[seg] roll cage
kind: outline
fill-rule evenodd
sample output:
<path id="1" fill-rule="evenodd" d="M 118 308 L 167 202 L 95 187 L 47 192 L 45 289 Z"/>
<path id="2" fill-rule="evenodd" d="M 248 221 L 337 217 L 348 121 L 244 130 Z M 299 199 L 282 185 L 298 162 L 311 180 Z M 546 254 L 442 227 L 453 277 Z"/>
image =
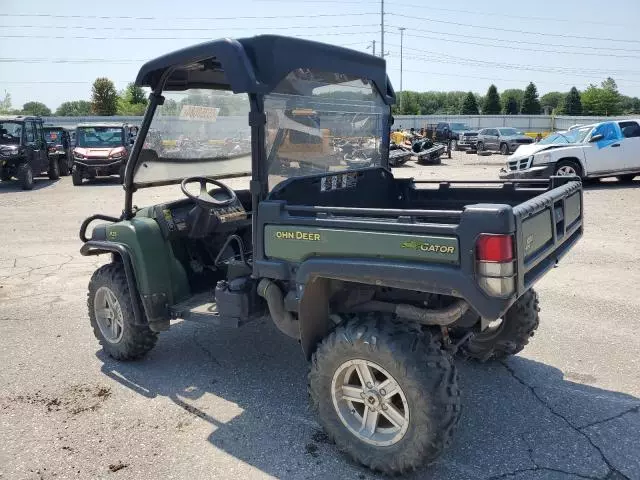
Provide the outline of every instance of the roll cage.
<path id="1" fill-rule="evenodd" d="M 313 70 L 360 77 L 372 83 L 389 109 L 388 121 L 382 130 L 381 147 L 382 166 L 388 168 L 389 129 L 391 122 L 390 107 L 395 101 L 395 93 L 387 76 L 384 59 L 345 48 L 299 39 L 270 35 L 239 39 L 221 39 L 203 43 L 172 52 L 145 63 L 141 68 L 136 79 L 135 85 L 151 88 L 150 101 L 126 167 L 124 186 L 126 194 L 123 216 L 127 219 L 134 216 L 132 198 L 134 190 L 155 185 L 135 183 L 134 178 L 144 143 L 157 107 L 164 102 L 163 91 L 184 91 L 190 89 L 209 89 L 230 91 L 237 94 L 248 94 L 250 111 L 248 120 L 251 132 L 251 189 L 253 210 L 268 192 L 267 157 L 266 146 L 264 96 L 272 92 L 287 75 L 298 70 Z"/>

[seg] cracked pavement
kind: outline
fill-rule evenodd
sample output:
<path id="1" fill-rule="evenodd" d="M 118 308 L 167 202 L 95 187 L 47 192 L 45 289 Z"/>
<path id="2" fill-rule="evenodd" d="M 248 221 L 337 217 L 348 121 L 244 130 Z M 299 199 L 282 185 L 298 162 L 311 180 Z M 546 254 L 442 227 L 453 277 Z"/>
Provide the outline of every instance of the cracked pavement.
<path id="1" fill-rule="evenodd" d="M 235 330 L 181 322 L 160 337 L 157 347 L 142 361 L 121 364 L 103 356 L 91 332 L 86 311 L 86 288 L 90 275 L 108 257 L 86 258 L 79 256 L 78 227 L 90 213 L 119 214 L 123 201 L 122 187 L 111 181 L 73 188 L 69 176 L 55 182 L 40 180 L 33 192 L 22 192 L 14 185 L 0 182 L 0 210 L 4 215 L 0 238 L 0 420 L 0 479 L 101 478 L 383 478 L 352 463 L 329 444 L 308 408 L 306 394 L 306 365 L 298 345 L 282 336 L 267 320 Z M 579 245 L 539 283 L 542 324 L 527 348 L 517 357 L 482 365 L 458 361 L 464 410 L 452 447 L 435 464 L 415 472 L 406 478 L 551 480 L 570 479 L 640 479 L 640 267 L 640 223 L 640 179 L 626 188 L 610 182 L 588 187 L 585 193 L 586 233 Z M 496 156 L 482 158 L 462 153 L 436 167 L 409 166 L 395 170 L 396 175 L 422 178 L 495 179 L 504 157 Z M 141 206 L 181 196 L 177 187 L 164 187 L 137 192 L 133 202 Z"/>

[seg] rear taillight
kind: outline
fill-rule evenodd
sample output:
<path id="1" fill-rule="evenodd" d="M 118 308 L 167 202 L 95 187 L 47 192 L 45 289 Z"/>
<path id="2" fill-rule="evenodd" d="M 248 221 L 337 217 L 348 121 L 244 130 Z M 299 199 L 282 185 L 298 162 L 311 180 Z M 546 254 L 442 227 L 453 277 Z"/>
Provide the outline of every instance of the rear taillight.
<path id="1" fill-rule="evenodd" d="M 481 288 L 491 296 L 505 297 L 515 293 L 515 272 L 513 239 L 513 235 L 481 234 L 478 238 L 476 244 L 476 266 L 478 281 Z"/>

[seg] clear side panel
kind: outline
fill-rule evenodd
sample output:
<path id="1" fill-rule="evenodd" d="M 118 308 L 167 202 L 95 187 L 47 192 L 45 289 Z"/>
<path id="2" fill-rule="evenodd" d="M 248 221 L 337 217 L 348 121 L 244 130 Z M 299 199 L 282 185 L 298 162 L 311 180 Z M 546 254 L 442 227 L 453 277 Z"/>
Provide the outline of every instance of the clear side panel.
<path id="1" fill-rule="evenodd" d="M 149 130 L 146 136 L 134 177 L 134 183 L 139 184 L 178 181 L 188 177 L 201 176 L 220 178 L 251 174 L 251 153 L 250 130 L 248 124 L 249 100 L 246 94 L 234 94 L 224 91 L 190 89 L 182 92 L 164 92 L 165 103 L 157 108 Z"/>
<path id="2" fill-rule="evenodd" d="M 334 171 L 351 170 L 382 165 L 381 143 L 384 129 L 388 127 L 389 108 L 384 102 L 374 85 L 366 79 L 335 73 L 300 69 L 290 73 L 273 92 L 265 96 L 265 112 L 267 116 L 266 146 L 270 189 L 284 180 L 293 177 Z"/>

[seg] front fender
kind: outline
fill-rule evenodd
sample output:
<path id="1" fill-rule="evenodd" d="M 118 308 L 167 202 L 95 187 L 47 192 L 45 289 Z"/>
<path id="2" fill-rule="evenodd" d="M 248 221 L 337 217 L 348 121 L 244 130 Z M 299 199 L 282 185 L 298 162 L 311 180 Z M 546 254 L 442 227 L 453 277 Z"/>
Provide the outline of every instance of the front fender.
<path id="1" fill-rule="evenodd" d="M 125 245 L 115 243 L 106 241 L 90 240 L 81 246 L 80 253 L 84 256 L 89 256 L 98 255 L 106 253 L 111 253 L 118 256 L 122 262 L 129 290 L 133 299 L 134 321 L 136 325 L 147 325 L 147 318 L 140 309 L 140 302 L 134 300 L 141 299 L 137 288 L 135 275 L 132 264 L 130 252 Z"/>
<path id="2" fill-rule="evenodd" d="M 190 289 L 186 272 L 181 264 L 174 256 L 171 244 L 162 236 L 159 226 L 154 219 L 141 217 L 106 225 L 105 240 L 93 239 L 86 243 L 83 249 L 88 248 L 96 242 L 101 242 L 103 250 L 109 245 L 119 246 L 118 251 L 125 249 L 128 253 L 137 289 L 150 322 L 170 319 L 169 306 L 182 301 L 190 295 Z M 100 253 L 98 248 L 93 247 L 93 251 Z"/>

